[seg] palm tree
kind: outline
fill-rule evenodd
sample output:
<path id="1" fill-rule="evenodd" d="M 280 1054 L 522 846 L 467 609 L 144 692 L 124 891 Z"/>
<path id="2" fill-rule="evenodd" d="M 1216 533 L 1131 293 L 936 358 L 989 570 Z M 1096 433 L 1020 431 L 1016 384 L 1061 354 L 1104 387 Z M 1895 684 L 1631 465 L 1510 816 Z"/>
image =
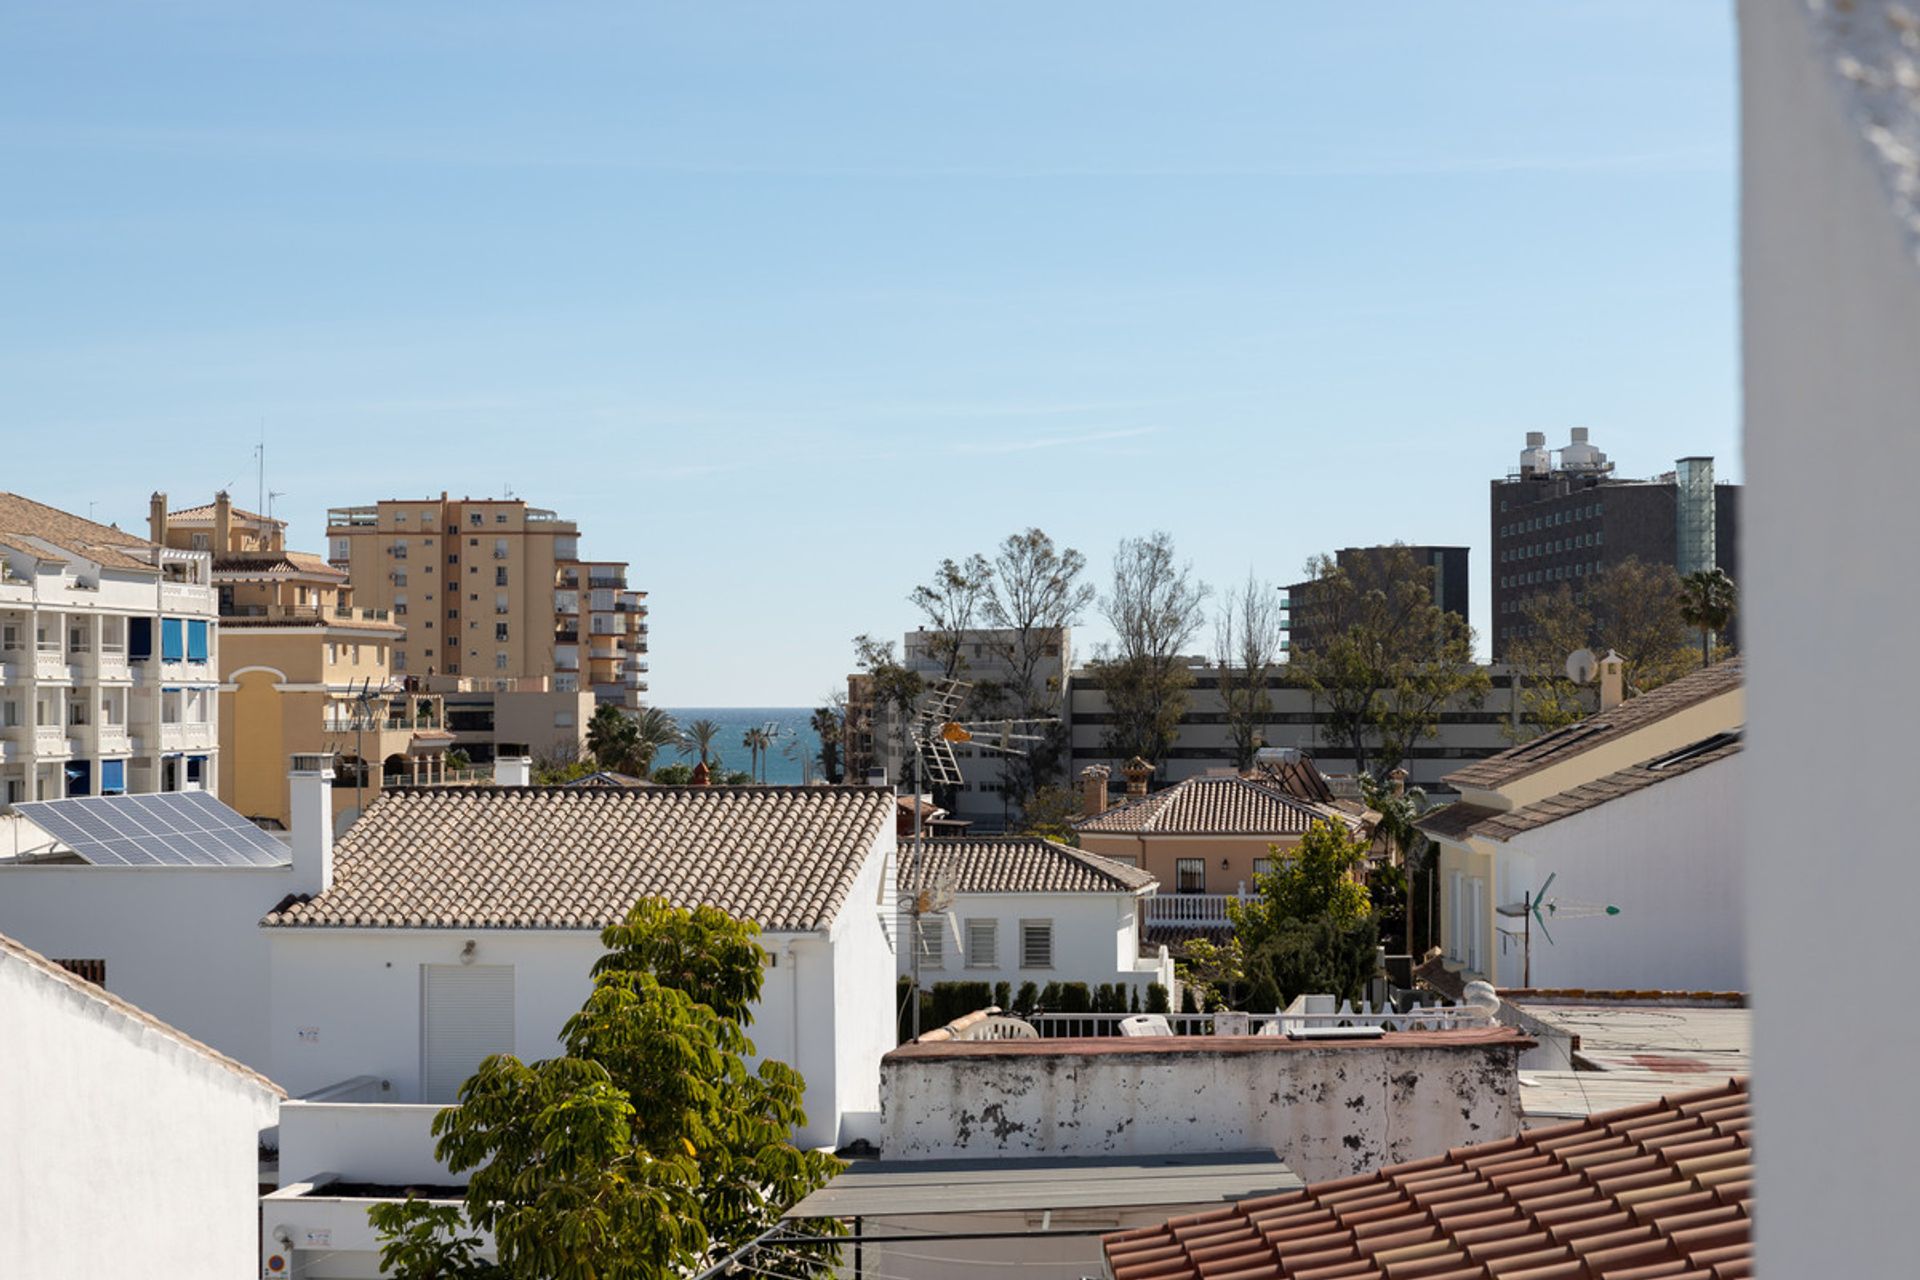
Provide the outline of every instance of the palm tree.
<path id="1" fill-rule="evenodd" d="M 662 749 L 678 746 L 681 740 L 680 731 L 672 716 L 660 708 L 650 707 L 642 710 L 635 719 L 635 733 L 631 743 L 629 763 L 634 766 L 630 771 L 643 779 L 650 774 L 655 759 Z"/>
<path id="2" fill-rule="evenodd" d="M 1682 580 L 1682 598 L 1681 613 L 1685 622 L 1701 631 L 1702 667 L 1712 664 L 1711 640 L 1714 633 L 1725 629 L 1730 622 L 1737 606 L 1737 585 L 1721 568 L 1715 568 L 1687 574 Z"/>
<path id="3" fill-rule="evenodd" d="M 594 713 L 587 728 L 586 743 L 599 768 L 607 770 L 624 771 L 629 767 L 635 746 L 636 728 L 634 719 L 615 706 L 602 704 Z"/>
<path id="4" fill-rule="evenodd" d="M 710 767 L 714 744 L 720 732 L 718 723 L 710 719 L 702 718 L 691 722 L 687 727 L 678 749 L 682 755 L 697 755 L 699 763 Z"/>
<path id="5" fill-rule="evenodd" d="M 742 745 L 750 750 L 751 765 L 750 774 L 758 781 L 765 781 L 761 763 L 763 753 L 767 752 L 771 746 L 771 737 L 763 727 L 755 727 L 747 730 L 742 739 Z"/>

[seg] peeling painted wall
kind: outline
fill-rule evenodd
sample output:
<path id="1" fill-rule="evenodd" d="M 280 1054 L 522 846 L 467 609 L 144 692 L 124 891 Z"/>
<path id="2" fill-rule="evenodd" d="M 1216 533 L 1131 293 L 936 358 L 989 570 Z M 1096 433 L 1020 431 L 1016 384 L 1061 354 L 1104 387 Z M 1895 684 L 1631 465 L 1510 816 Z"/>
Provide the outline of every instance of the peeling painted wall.
<path id="1" fill-rule="evenodd" d="M 890 1159 L 1063 1155 L 1137 1155 L 1271 1149 L 1307 1181 L 1337 1178 L 1516 1134 L 1522 1125 L 1516 1060 L 1532 1042 L 1507 1032 L 1444 1044 L 1429 1036 L 1356 1045 L 1305 1045 L 1263 1036 L 1134 1049 L 1081 1040 L 1037 1053 L 1029 1043 L 995 1052 L 998 1046 L 908 1046 L 889 1055 L 882 1067 L 884 1154 Z"/>

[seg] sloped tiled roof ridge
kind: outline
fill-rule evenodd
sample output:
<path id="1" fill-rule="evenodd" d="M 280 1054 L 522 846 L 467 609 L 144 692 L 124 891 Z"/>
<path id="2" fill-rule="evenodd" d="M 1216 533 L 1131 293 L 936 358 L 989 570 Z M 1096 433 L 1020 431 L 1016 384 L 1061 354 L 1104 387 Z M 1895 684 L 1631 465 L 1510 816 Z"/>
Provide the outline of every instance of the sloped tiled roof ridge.
<path id="1" fill-rule="evenodd" d="M 153 545 L 145 539 L 10 492 L 0 491 L 0 536 L 11 534 L 35 537 L 101 564 L 157 572 L 144 558 L 130 553 L 135 550 L 145 552 Z"/>
<path id="2" fill-rule="evenodd" d="M 1269 785 L 1236 776 L 1200 776 L 1183 780 L 1160 791 L 1077 821 L 1074 828 L 1083 832 L 1190 834 L 1303 834 L 1315 821 L 1336 820 L 1352 824 L 1352 817 L 1295 798 Z"/>
<path id="3" fill-rule="evenodd" d="M 19 962 L 49 980 L 92 1002 L 108 1017 L 118 1017 L 256 1086 L 282 1098 L 287 1096 L 283 1088 L 261 1073 L 205 1044 L 126 1000 L 83 978 L 5 934 L 0 934 L 0 964 L 10 961 Z"/>
<path id="4" fill-rule="evenodd" d="M 925 840 L 930 864 L 955 871 L 957 893 L 1136 893 L 1158 883 L 1153 874 L 1115 860 L 1036 837 L 962 838 L 941 837 Z M 906 857 L 901 858 L 900 887 L 907 887 L 913 872 Z"/>
<path id="5" fill-rule="evenodd" d="M 1424 1280 L 1720 1280 L 1751 1275 L 1753 1203 L 1751 1116 L 1747 1083 L 1735 1078 L 1722 1085 L 1427 1158 L 1102 1238 L 1114 1280 L 1392 1280 L 1417 1276 Z"/>
<path id="6" fill-rule="evenodd" d="M 336 851 L 334 880 L 326 892 L 267 915 L 269 927 L 326 927 L 596 929 L 620 921 L 640 897 L 660 896 L 678 906 L 710 905 L 774 931 L 814 931 L 828 927 L 840 912 L 877 839 L 893 822 L 893 795 L 886 789 L 862 787 L 721 787 L 555 788 L 452 787 L 384 793 L 349 830 Z"/>
<path id="7" fill-rule="evenodd" d="M 1489 789 L 1575 757 L 1591 749 L 1740 687 L 1744 680 L 1744 659 L 1737 655 L 1623 701 L 1613 707 L 1469 765 L 1448 775 L 1443 781 L 1453 786 Z"/>

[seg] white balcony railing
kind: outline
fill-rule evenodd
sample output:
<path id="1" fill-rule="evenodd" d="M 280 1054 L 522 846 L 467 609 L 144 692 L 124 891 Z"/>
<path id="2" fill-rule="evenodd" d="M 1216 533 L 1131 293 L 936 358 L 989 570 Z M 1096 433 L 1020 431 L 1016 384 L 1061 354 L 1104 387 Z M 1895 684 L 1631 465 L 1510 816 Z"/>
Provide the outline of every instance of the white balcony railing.
<path id="1" fill-rule="evenodd" d="M 126 725 L 101 725 L 97 735 L 97 746 L 102 753 L 122 753 L 131 751 L 131 739 Z"/>
<path id="2" fill-rule="evenodd" d="M 163 611 L 209 613 L 213 611 L 215 598 L 212 587 L 197 584 L 163 583 L 160 588 L 160 601 Z"/>
<path id="3" fill-rule="evenodd" d="M 209 748 L 213 746 L 215 738 L 214 726 L 210 724 L 178 722 L 161 724 L 160 729 L 160 742 L 163 750 Z"/>
<path id="4" fill-rule="evenodd" d="M 1151 924 L 1174 924 L 1225 927 L 1230 923 L 1226 908 L 1229 901 L 1250 902 L 1255 896 L 1250 894 L 1184 894 L 1163 892 L 1149 896 L 1146 901 L 1146 923 Z"/>
<path id="5" fill-rule="evenodd" d="M 1385 1006 L 1376 1011 L 1363 1001 L 1359 1009 L 1329 996 L 1299 996 L 1285 1011 L 1271 1013 L 1163 1014 L 1172 1036 L 1245 1035 L 1279 1035 L 1346 1028 L 1378 1028 L 1384 1031 L 1443 1030 L 1488 1026 L 1491 1019 L 1487 1011 L 1470 1006 L 1424 1007 L 1416 1003 L 1403 1013 Z M 1033 1013 L 1024 1017 L 1041 1038 L 1096 1037 L 1121 1035 L 1119 1024 L 1133 1014 Z"/>
<path id="6" fill-rule="evenodd" d="M 67 730 L 64 726 L 56 724 L 42 724 L 34 728 L 34 741 L 35 749 L 38 754 L 64 754 L 67 750 Z"/>

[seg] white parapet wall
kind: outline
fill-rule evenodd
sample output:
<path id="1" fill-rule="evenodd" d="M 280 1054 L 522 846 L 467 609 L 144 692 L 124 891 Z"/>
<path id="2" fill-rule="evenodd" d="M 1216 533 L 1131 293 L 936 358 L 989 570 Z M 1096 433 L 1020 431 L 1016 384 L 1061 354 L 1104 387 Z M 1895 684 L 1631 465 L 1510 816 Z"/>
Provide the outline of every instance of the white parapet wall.
<path id="1" fill-rule="evenodd" d="M 888 1159 L 1176 1154 L 1270 1149 L 1308 1181 L 1337 1178 L 1517 1134 L 1522 1127 L 1517 1062 L 1533 1042 L 1509 1027 L 1391 1034 L 1366 1042 L 1297 1041 L 1278 1036 L 1162 1037 L 909 1044 L 882 1061 L 883 1155 Z"/>

